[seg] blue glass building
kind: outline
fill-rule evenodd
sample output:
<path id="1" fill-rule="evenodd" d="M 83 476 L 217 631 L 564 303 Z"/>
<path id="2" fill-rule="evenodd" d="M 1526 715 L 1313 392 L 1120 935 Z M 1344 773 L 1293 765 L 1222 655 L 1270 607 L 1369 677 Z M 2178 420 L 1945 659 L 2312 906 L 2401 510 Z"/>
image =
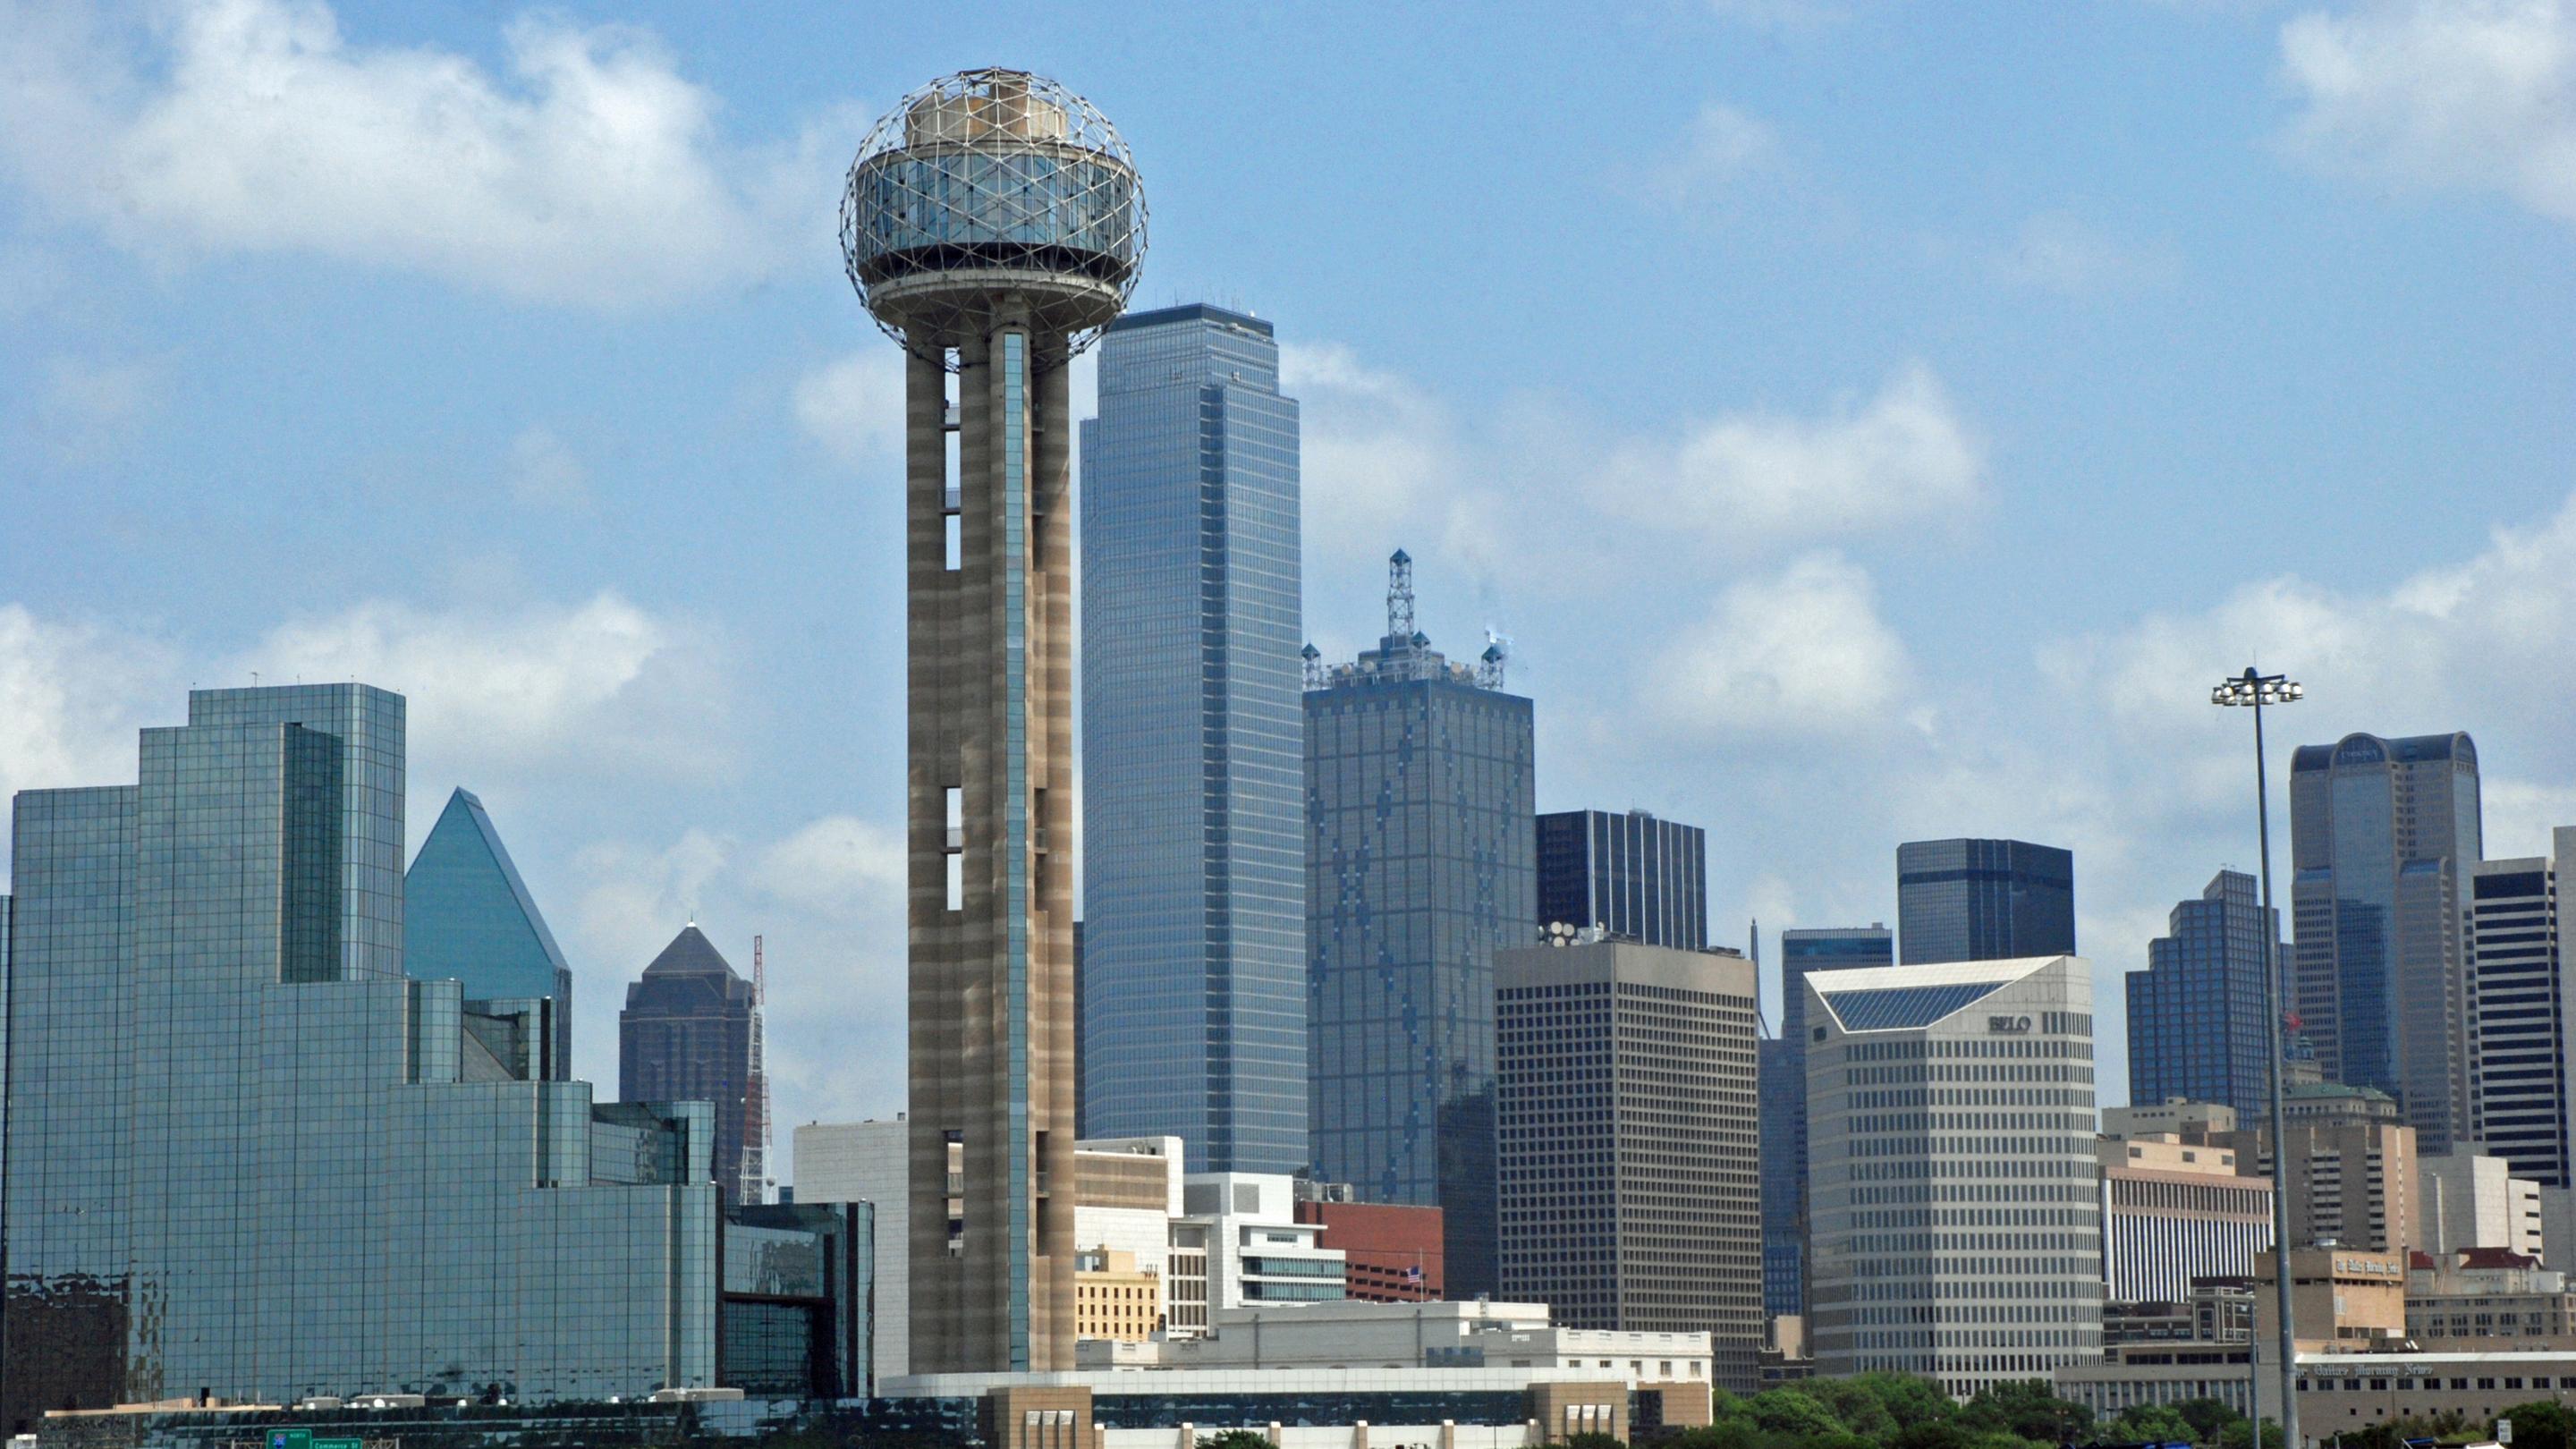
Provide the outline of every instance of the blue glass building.
<path id="1" fill-rule="evenodd" d="M 2130 1102 L 2149 1105 L 2177 1098 L 2233 1106 L 2251 1122 L 2268 1110 L 2270 1082 L 2265 1067 L 2269 1044 L 2263 953 L 2266 927 L 2277 935 L 2277 916 L 2267 919 L 2259 901 L 2255 876 L 2222 870 L 2197 899 L 2180 902 L 2170 915 L 2168 935 L 2149 942 L 2149 968 L 2126 976 Z"/>
<path id="2" fill-rule="evenodd" d="M 561 951 L 478 797 L 459 787 L 454 793 L 404 876 L 404 958 L 406 973 L 418 980 L 458 980 L 470 1009 L 495 1017 L 528 1016 L 542 1023 L 535 1037 L 540 1056 L 528 1073 L 549 1080 L 569 1076 L 572 975 Z"/>
<path id="3" fill-rule="evenodd" d="M 1903 962 L 1910 965 L 2031 958 L 2076 953 L 2071 851 L 2013 840 L 1953 839 L 1901 844 L 1898 853 L 1899 941 Z"/>
<path id="4" fill-rule="evenodd" d="M 1094 1136 L 1180 1136 L 1194 1170 L 1287 1173 L 1308 1165 L 1300 691 L 1299 409 L 1278 391 L 1276 344 L 1270 323 L 1210 305 L 1133 313 L 1109 325 L 1100 350 L 1098 417 L 1081 424 L 1083 867 L 1081 1078 L 1083 1131 Z"/>
<path id="5" fill-rule="evenodd" d="M 1308 841 L 1308 965 L 1313 1151 L 1317 1176 L 1354 1185 L 1368 1200 L 1441 1205 L 1447 1242 L 1446 1288 L 1454 1299 L 1497 1290 L 1494 951 L 1535 941 L 1533 703 L 1503 690 L 1495 672 L 1450 664 L 1413 628 L 1409 560 L 1398 552 L 1388 634 L 1352 664 L 1316 670 L 1304 697 Z"/>
<path id="6" fill-rule="evenodd" d="M 1779 1040 L 1762 1043 L 1760 1058 L 1763 1254 L 1766 1315 L 1806 1313 L 1809 1200 L 1806 1050 L 1813 1034 L 1807 1020 L 1806 977 L 1815 972 L 1894 965 L 1894 936 L 1885 926 L 1874 924 L 1868 927 L 1793 929 L 1780 933 L 1782 1023 Z"/>
<path id="7" fill-rule="evenodd" d="M 1708 949 L 1705 832 L 1699 827 L 1663 820 L 1643 811 L 1615 812 L 1584 810 L 1539 815 L 1536 824 L 1537 900 L 1540 923 L 1600 928 L 1612 938 L 1687 950 Z"/>
<path id="8" fill-rule="evenodd" d="M 2483 851 L 2476 747 L 2465 733 L 2390 739 L 2355 733 L 2332 745 L 2303 746 L 2294 751 L 2291 776 L 2293 973 L 2295 1010 L 2329 1080 L 2383 1090 L 2400 1099 L 2425 1155 L 2439 1155 L 2472 1138 L 2473 1107 L 2469 1048 L 2468 953 L 2469 879 Z"/>
<path id="9" fill-rule="evenodd" d="M 588 1084 L 515 1075 L 489 1044 L 509 1039 L 511 1021 L 475 1018 L 457 980 L 412 980 L 404 963 L 404 703 L 398 695 L 350 684 L 192 692 L 187 725 L 143 731 L 138 784 L 17 794 L 6 950 L 5 1293 L 0 1302 L 0 1422 L 20 1433 L 44 1410 L 208 1394 L 270 1403 L 364 1390 L 583 1399 L 713 1383 L 717 1231 L 708 1110 L 699 1104 L 593 1108 Z"/>
<path id="10" fill-rule="evenodd" d="M 742 978 L 693 922 L 685 926 L 630 985 L 619 1018 L 619 1096 L 624 1101 L 703 1101 L 714 1105 L 713 1166 L 724 1200 L 730 1205 L 742 1196 L 741 1168 L 752 1107 L 751 1057 L 756 1007 L 752 982 Z"/>

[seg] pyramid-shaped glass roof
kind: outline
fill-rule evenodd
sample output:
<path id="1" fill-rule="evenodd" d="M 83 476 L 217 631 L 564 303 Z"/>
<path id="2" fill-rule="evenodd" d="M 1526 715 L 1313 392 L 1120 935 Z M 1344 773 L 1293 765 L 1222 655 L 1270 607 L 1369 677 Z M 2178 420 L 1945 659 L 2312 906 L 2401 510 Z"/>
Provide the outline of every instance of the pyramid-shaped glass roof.
<path id="1" fill-rule="evenodd" d="M 459 979 L 468 1000 L 499 1000 L 560 996 L 570 976 L 564 957 L 479 800 L 467 790 L 456 789 L 405 876 L 404 929 L 406 973 L 415 979 Z"/>

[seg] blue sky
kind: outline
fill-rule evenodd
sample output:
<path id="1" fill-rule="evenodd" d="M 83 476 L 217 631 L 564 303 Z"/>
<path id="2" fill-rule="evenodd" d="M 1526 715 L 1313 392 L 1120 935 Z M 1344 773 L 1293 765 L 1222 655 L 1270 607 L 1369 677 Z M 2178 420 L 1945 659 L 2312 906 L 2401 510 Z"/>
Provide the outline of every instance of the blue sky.
<path id="1" fill-rule="evenodd" d="M 2082 943 L 2100 975 L 2105 1101 L 2124 1091 L 2117 988 L 2174 902 L 2253 854 L 2242 722 L 2205 704 L 2208 682 L 2256 657 L 2309 682 L 2286 737 L 2471 729 L 2487 761 L 2490 853 L 2534 851 L 2576 796 L 2576 2 L 2115 0 L 1967 7 L 1871 0 L 1668 0 L 1631 7 L 1033 7 L 361 6 L 182 0 L 134 11 L 0 3 L 0 790 L 131 779 L 135 727 L 177 719 L 186 685 L 359 675 L 412 698 L 415 838 L 456 783 L 480 792 L 580 971 L 577 1069 L 610 1083 L 621 985 L 692 912 L 739 964 L 768 935 L 781 1120 L 885 1113 L 900 1106 L 900 637 L 893 357 L 839 277 L 830 209 L 865 124 L 911 85 L 971 64 L 1038 68 L 1092 97 L 1132 142 L 1154 209 L 1142 302 L 1219 299 L 1275 319 L 1306 416 L 1308 632 L 1338 656 L 1375 634 L 1385 553 L 1411 550 L 1433 640 L 1469 655 L 1496 629 L 1539 708 L 1541 806 L 1643 807 L 1709 826 L 1717 933 L 1890 918 L 1899 839 L 2014 834 L 2075 848 Z"/>

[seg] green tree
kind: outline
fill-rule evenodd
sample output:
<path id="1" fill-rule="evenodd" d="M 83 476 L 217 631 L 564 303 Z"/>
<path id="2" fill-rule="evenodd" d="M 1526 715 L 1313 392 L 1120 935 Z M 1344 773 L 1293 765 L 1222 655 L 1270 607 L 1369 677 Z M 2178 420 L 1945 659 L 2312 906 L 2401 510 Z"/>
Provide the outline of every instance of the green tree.
<path id="1" fill-rule="evenodd" d="M 2511 1407 L 2498 1417 L 2512 1421 L 2514 1438 L 2513 1449 L 2569 1449 L 2576 1444 L 2576 1415 L 2560 1404 L 2552 1401 L 2535 1401 Z"/>
<path id="2" fill-rule="evenodd" d="M 2242 1423 L 2242 1416 L 2222 1400 L 2204 1397 L 2185 1401 L 2173 1407 L 2192 1428 L 2191 1439 L 2197 1444 L 2216 1444 L 2229 1425 Z"/>
<path id="3" fill-rule="evenodd" d="M 1765 1433 L 1803 1440 L 1850 1430 L 1867 1434 L 1859 1425 L 1849 1425 L 1803 1386 L 1784 1386 L 1768 1390 L 1745 1401 L 1744 1407 L 1753 1424 Z"/>
<path id="4" fill-rule="evenodd" d="M 1626 1444 L 1614 1436 L 1595 1432 L 1584 1432 L 1569 1435 L 1565 1441 L 1567 1449 L 1627 1449 Z"/>
<path id="5" fill-rule="evenodd" d="M 1983 1432 L 1999 1431 L 2041 1444 L 2071 1444 L 2086 1437 L 2092 1426 L 2091 1410 L 2056 1397 L 2051 1383 L 2044 1380 L 2019 1380 L 1989 1386 L 1974 1396 L 1960 1414 L 1962 1424 Z"/>
<path id="6" fill-rule="evenodd" d="M 2175 1406 L 2149 1403 L 2131 1406 L 2100 1429 L 2098 1437 L 2120 1442 L 2195 1442 L 2199 1436 L 2194 1426 Z"/>
<path id="7" fill-rule="evenodd" d="M 2250 1439 L 2247 1423 L 2242 1417 L 2223 1427 L 2219 1449 L 2247 1449 Z M 2274 1420 L 2266 1420 L 2262 1428 L 2261 1449 L 2281 1449 L 2283 1438 L 2280 1424 Z"/>
<path id="8" fill-rule="evenodd" d="M 1197 1449 L 1274 1449 L 1265 1433 L 1248 1428 L 1225 1429 L 1212 1435 L 1200 1435 L 1197 1440 Z"/>

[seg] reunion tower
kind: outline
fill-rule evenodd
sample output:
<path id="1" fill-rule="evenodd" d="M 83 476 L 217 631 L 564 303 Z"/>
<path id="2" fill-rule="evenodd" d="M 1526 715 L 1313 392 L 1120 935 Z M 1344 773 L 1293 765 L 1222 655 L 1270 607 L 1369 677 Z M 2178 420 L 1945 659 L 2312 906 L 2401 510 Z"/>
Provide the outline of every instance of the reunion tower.
<path id="1" fill-rule="evenodd" d="M 848 175 L 840 232 L 848 274 L 878 325 L 905 348 L 908 688 L 909 1201 L 913 1372 L 1046 1371 L 1073 1367 L 1075 1066 L 1072 1011 L 1072 656 L 1069 360 L 1125 308 L 1145 246 L 1146 207 L 1127 146 L 1097 109 L 1053 81 L 1021 71 L 983 68 L 948 76 L 910 94 L 869 132 Z M 947 1230 L 951 1197 L 963 1200 L 963 1241 L 952 1249 Z M 951 1143 L 962 1155 L 962 1188 L 949 1187 Z"/>

